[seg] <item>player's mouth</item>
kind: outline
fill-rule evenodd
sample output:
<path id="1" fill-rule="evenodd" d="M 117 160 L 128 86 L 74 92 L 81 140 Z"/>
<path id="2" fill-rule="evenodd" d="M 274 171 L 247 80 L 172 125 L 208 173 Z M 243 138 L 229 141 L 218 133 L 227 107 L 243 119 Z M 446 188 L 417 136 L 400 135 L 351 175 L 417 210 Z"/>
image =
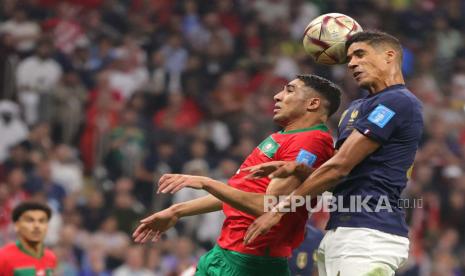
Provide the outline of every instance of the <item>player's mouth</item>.
<path id="1" fill-rule="evenodd" d="M 274 113 L 278 113 L 279 112 L 281 108 L 279 106 L 275 106 L 273 111 Z"/>
<path id="2" fill-rule="evenodd" d="M 34 231 L 30 233 L 32 234 L 32 236 L 36 237 L 41 235 L 42 234 L 41 231 Z"/>
<path id="3" fill-rule="evenodd" d="M 363 73 L 360 71 L 356 71 L 358 72 L 354 72 L 353 75 L 354 79 L 357 80 L 357 77 L 361 75 Z"/>

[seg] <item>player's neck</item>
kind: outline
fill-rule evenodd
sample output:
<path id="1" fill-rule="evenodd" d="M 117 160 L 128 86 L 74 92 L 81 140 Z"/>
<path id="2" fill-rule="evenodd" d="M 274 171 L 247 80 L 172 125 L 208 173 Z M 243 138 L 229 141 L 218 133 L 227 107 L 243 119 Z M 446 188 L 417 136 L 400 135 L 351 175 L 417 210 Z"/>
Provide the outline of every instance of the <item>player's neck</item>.
<path id="1" fill-rule="evenodd" d="M 26 251 L 35 256 L 39 256 L 41 253 L 43 245 L 41 242 L 33 242 L 27 241 L 23 238 L 19 237 L 19 242 L 20 240 L 21 245 Z"/>
<path id="2" fill-rule="evenodd" d="M 283 130 L 287 132 L 287 131 L 291 131 L 296 130 L 308 128 L 312 127 L 316 125 L 324 123 L 324 122 L 321 118 L 317 117 L 313 117 L 307 118 L 309 117 L 306 117 L 290 122 L 285 126 Z"/>
<path id="3" fill-rule="evenodd" d="M 401 73 L 395 73 L 386 78 L 377 82 L 374 82 L 369 88 L 370 94 L 375 94 L 382 91 L 388 87 L 395 85 L 401 84 L 405 84 L 404 78 L 403 77 Z"/>

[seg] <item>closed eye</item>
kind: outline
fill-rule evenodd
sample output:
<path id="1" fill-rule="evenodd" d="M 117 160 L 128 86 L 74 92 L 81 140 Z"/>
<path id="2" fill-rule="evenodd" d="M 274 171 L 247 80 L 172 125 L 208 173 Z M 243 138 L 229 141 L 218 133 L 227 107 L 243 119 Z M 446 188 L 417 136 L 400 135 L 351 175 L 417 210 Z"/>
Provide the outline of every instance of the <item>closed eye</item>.
<path id="1" fill-rule="evenodd" d="M 289 92 L 294 92 L 295 90 L 295 86 L 290 84 L 288 84 L 285 86 L 285 90 Z"/>

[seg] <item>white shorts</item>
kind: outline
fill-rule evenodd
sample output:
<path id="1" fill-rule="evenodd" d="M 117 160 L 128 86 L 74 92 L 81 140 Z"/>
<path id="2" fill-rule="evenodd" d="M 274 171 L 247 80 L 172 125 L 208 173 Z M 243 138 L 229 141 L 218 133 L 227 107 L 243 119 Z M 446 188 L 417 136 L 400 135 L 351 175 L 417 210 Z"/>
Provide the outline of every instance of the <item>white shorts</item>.
<path id="1" fill-rule="evenodd" d="M 368 276 L 372 275 L 383 276 L 393 276 L 398 268 L 407 260 L 409 249 L 409 242 L 408 238 L 391 234 L 368 228 L 358 228 L 338 227 L 337 229 L 328 231 L 321 242 L 316 254 L 319 276 Z"/>

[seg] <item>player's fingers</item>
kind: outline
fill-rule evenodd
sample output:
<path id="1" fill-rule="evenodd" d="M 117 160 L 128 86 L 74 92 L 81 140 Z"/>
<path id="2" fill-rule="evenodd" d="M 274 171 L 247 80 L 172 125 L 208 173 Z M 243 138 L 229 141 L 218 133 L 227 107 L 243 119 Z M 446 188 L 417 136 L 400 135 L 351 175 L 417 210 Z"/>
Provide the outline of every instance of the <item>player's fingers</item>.
<path id="1" fill-rule="evenodd" d="M 151 215 L 139 221 L 141 222 L 139 223 L 148 224 L 152 222 L 156 219 L 157 215 L 157 213 L 155 213 Z"/>
<path id="2" fill-rule="evenodd" d="M 141 241 L 147 234 L 149 230 L 150 229 L 146 228 L 144 229 L 138 234 L 134 240 L 137 243 L 141 242 Z"/>
<path id="3" fill-rule="evenodd" d="M 244 244 L 247 245 L 251 243 L 255 237 L 255 229 L 253 228 L 249 228 L 249 231 L 247 231 L 245 236 L 244 239 Z"/>
<path id="4" fill-rule="evenodd" d="M 160 238 L 162 234 L 160 231 L 156 231 L 156 232 L 153 238 L 152 237 L 152 242 L 157 242 Z"/>
<path id="5" fill-rule="evenodd" d="M 260 178 L 266 176 L 265 171 L 261 169 L 257 170 L 256 170 L 249 174 L 244 177 L 246 179 L 255 179 Z"/>
<path id="6" fill-rule="evenodd" d="M 161 189 L 161 193 L 168 193 L 172 191 L 175 188 L 180 185 L 184 182 L 184 179 L 182 178 L 176 178 L 169 182 L 169 184 Z"/>
<path id="7" fill-rule="evenodd" d="M 133 239 L 134 238 L 140 234 L 146 226 L 145 224 L 142 224 L 138 226 L 134 231 L 132 235 Z"/>
<path id="8" fill-rule="evenodd" d="M 261 163 L 260 165 L 256 165 L 243 168 L 240 169 L 241 171 L 252 172 L 260 168 L 261 167 Z"/>
<path id="9" fill-rule="evenodd" d="M 275 178 L 273 177 L 279 178 L 283 178 L 287 177 L 293 173 L 295 169 L 295 165 L 293 164 L 286 164 L 276 169 L 274 172 L 270 173 L 269 178 Z"/>
<path id="10" fill-rule="evenodd" d="M 144 243 L 150 240 L 151 240 L 151 239 L 153 236 L 153 230 L 151 229 L 150 228 L 148 232 L 147 230 L 147 233 L 141 241 L 141 243 Z"/>
<path id="11" fill-rule="evenodd" d="M 279 168 L 273 172 L 268 175 L 268 176 L 270 179 L 275 178 L 281 178 L 285 177 L 285 173 L 286 171 L 284 167 L 281 167 Z"/>
<path id="12" fill-rule="evenodd" d="M 172 189 L 170 193 L 173 194 L 177 192 L 186 187 L 186 186 L 185 184 L 181 184 L 177 186 Z"/>
<path id="13" fill-rule="evenodd" d="M 158 183 L 158 187 L 157 192 L 158 194 L 161 190 L 161 187 L 165 186 L 166 182 L 174 176 L 171 174 L 165 174 L 159 179 Z"/>
<path id="14" fill-rule="evenodd" d="M 255 237 L 255 233 L 257 230 L 257 226 L 258 226 L 256 222 L 253 222 L 249 227 L 246 232 L 245 236 L 244 237 L 244 244 L 250 244 L 251 242 Z"/>
<path id="15" fill-rule="evenodd" d="M 180 177 L 181 176 L 175 176 L 168 178 L 162 183 L 160 183 L 159 188 L 159 192 L 164 193 L 166 193 L 167 188 L 174 184 L 175 183 L 179 181 Z"/>

